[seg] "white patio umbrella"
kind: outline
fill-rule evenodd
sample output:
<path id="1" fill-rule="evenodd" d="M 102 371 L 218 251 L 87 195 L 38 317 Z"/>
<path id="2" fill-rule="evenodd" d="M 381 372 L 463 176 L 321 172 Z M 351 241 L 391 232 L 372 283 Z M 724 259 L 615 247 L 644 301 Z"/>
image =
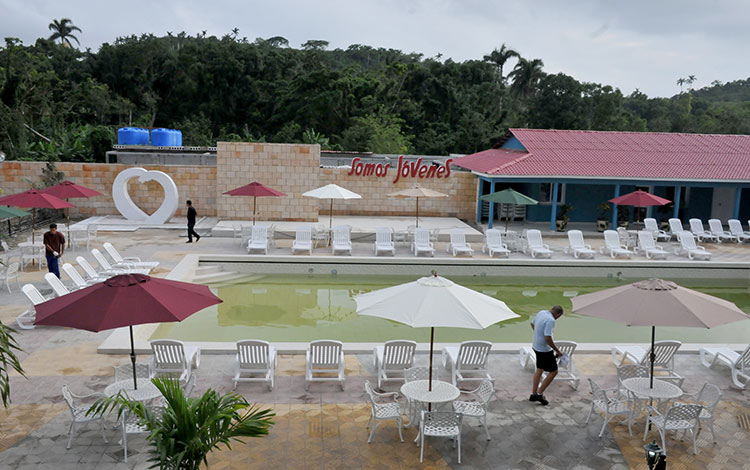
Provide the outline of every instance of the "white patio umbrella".
<path id="1" fill-rule="evenodd" d="M 383 318 L 415 327 L 431 327 L 429 387 L 431 391 L 434 340 L 434 327 L 447 327 L 477 329 L 483 329 L 495 323 L 519 317 L 502 301 L 457 284 L 436 274 L 415 281 L 355 296 L 358 314 Z"/>
<path id="2" fill-rule="evenodd" d="M 332 217 L 333 199 L 361 199 L 362 196 L 347 189 L 334 184 L 329 184 L 306 192 L 302 194 L 303 196 L 321 199 L 330 199 L 330 204 L 329 229 L 332 229 Z"/>

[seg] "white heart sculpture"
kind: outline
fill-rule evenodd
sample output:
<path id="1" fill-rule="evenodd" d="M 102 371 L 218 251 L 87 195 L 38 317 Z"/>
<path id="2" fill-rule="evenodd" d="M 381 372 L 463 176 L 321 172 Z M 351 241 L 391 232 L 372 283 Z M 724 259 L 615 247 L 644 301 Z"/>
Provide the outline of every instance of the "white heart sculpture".
<path id="1" fill-rule="evenodd" d="M 178 193 L 177 186 L 169 175 L 161 171 L 149 170 L 137 167 L 124 170 L 118 174 L 113 183 L 112 193 L 115 206 L 125 219 L 156 224 L 163 224 L 173 217 L 178 207 Z M 134 177 L 138 177 L 138 183 L 144 183 L 150 181 L 156 181 L 161 185 L 164 191 L 164 200 L 158 209 L 153 214 L 148 215 L 133 202 L 128 191 L 128 181 Z"/>

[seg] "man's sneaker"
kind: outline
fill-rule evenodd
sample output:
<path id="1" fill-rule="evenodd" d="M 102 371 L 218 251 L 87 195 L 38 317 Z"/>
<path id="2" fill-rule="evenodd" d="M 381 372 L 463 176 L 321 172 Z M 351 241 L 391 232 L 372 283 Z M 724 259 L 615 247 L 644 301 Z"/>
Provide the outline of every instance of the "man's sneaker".
<path id="1" fill-rule="evenodd" d="M 536 397 L 536 401 L 538 401 L 540 402 L 542 406 L 547 406 L 549 403 L 547 399 L 542 394 L 538 394 Z"/>
<path id="2" fill-rule="evenodd" d="M 535 401 L 539 401 L 539 399 L 540 395 L 538 394 L 532 393 L 529 398 L 529 401 L 533 402 Z"/>

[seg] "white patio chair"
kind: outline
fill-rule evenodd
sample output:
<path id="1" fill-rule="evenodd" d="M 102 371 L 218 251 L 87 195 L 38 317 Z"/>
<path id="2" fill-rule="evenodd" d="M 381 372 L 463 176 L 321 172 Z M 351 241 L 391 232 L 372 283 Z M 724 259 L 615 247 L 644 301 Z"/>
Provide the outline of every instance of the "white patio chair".
<path id="1" fill-rule="evenodd" d="M 87 225 L 86 229 L 87 233 L 87 251 L 89 248 L 89 244 L 92 242 L 97 240 L 98 229 L 98 225 L 92 224 L 88 225 Z"/>
<path id="2" fill-rule="evenodd" d="M 121 442 L 124 452 L 124 462 L 127 462 L 128 456 L 128 435 L 148 434 L 150 432 L 145 425 L 140 424 L 140 419 L 126 410 L 121 417 L 121 427 L 122 437 Z M 157 416 L 161 416 L 164 410 L 163 406 L 147 406 L 148 409 Z"/>
<path id="3" fill-rule="evenodd" d="M 393 233 L 391 228 L 385 227 L 377 227 L 376 230 L 376 237 L 374 245 L 374 250 L 375 256 L 378 256 L 380 252 L 390 253 L 393 256 L 395 256 L 395 244 L 391 237 Z"/>
<path id="4" fill-rule="evenodd" d="M 677 236 L 680 243 L 680 248 L 676 249 L 676 254 L 680 254 L 682 253 L 686 254 L 690 260 L 699 259 L 710 260 L 712 253 L 707 251 L 704 246 L 698 246 L 695 241 L 695 237 L 693 233 L 687 231 L 683 231 Z"/>
<path id="5" fill-rule="evenodd" d="M 275 375 L 275 369 L 278 359 L 275 348 L 266 341 L 260 340 L 244 340 L 236 342 L 237 355 L 236 353 L 235 372 L 233 379 L 234 383 L 234 389 L 236 389 L 238 382 L 268 382 L 269 390 L 273 390 Z"/>
<path id="6" fill-rule="evenodd" d="M 673 238 L 677 239 L 680 232 L 684 231 L 683 225 L 680 219 L 676 218 L 669 218 L 668 221 L 670 229 L 669 235 L 671 240 Z"/>
<path id="7" fill-rule="evenodd" d="M 135 274 L 149 274 L 150 270 L 142 268 L 130 267 L 115 268 L 108 262 L 104 256 L 98 249 L 95 248 L 90 251 L 92 255 L 98 263 L 100 269 L 99 272 L 102 273 L 110 273 L 120 271 L 120 273 Z"/>
<path id="8" fill-rule="evenodd" d="M 633 413 L 633 417 L 640 415 L 642 404 L 644 400 L 648 400 L 648 397 L 637 394 L 630 391 L 623 385 L 623 381 L 632 378 L 650 378 L 650 368 L 647 366 L 636 364 L 625 364 L 617 368 L 618 385 L 617 389 L 619 396 L 625 399 L 629 399 L 632 401 L 632 405 L 631 409 Z"/>
<path id="9" fill-rule="evenodd" d="M 644 224 L 644 230 L 651 233 L 655 241 L 668 241 L 672 238 L 670 234 L 658 228 L 657 222 L 655 218 L 646 218 L 643 220 Z"/>
<path id="10" fill-rule="evenodd" d="M 104 242 L 103 247 L 108 254 L 114 261 L 113 267 L 121 267 L 140 268 L 152 270 L 159 265 L 159 261 L 141 261 L 141 259 L 137 257 L 122 257 L 116 248 L 109 242 Z"/>
<path id="11" fill-rule="evenodd" d="M 682 345 L 681 341 L 664 340 L 654 342 L 654 351 L 655 355 L 654 368 L 655 373 L 662 373 L 667 375 L 660 375 L 659 379 L 675 381 L 679 387 L 685 379 L 675 372 L 674 355 Z M 650 359 L 651 347 L 647 349 L 637 345 L 635 346 L 614 346 L 611 350 L 611 354 L 614 365 L 619 368 L 628 361 L 640 365 L 650 367 Z"/>
<path id="12" fill-rule="evenodd" d="M 350 229 L 345 226 L 337 226 L 333 228 L 333 234 L 331 246 L 332 254 L 334 255 L 338 252 L 343 252 L 351 255 L 352 251 L 352 246 L 350 236 Z"/>
<path id="13" fill-rule="evenodd" d="M 477 418 L 484 427 L 487 437 L 488 442 L 491 438 L 487 424 L 487 420 L 488 405 L 490 400 L 495 393 L 493 383 L 489 380 L 483 380 L 476 389 L 469 391 L 461 391 L 461 394 L 474 398 L 471 400 L 457 400 L 453 402 L 453 407 L 454 411 L 464 417 Z"/>
<path id="14" fill-rule="evenodd" d="M 585 243 L 582 231 L 578 230 L 569 230 L 567 233 L 569 244 L 565 249 L 565 253 L 573 254 L 574 258 L 578 258 L 584 256 L 593 258 L 596 252 L 591 247 L 591 246 Z"/>
<path id="15" fill-rule="evenodd" d="M 535 258 L 537 256 L 544 256 L 551 257 L 552 253 L 548 245 L 543 243 L 542 235 L 540 231 L 535 229 L 531 229 L 526 231 L 527 249 L 532 258 Z"/>
<path id="16" fill-rule="evenodd" d="M 70 279 L 78 290 L 87 287 L 101 281 L 86 281 L 75 268 L 71 263 L 65 263 L 62 265 L 62 269 Z"/>
<path id="17" fill-rule="evenodd" d="M 633 404 L 631 399 L 617 397 L 611 397 L 608 393 L 615 393 L 617 389 L 603 389 L 595 382 L 591 378 L 588 379 L 592 393 L 592 399 L 591 408 L 585 423 L 589 422 L 594 410 L 596 409 L 604 413 L 604 421 L 598 437 L 602 437 L 604 430 L 611 419 L 616 416 L 625 416 L 627 420 L 629 434 L 632 436 Z"/>
<path id="18" fill-rule="evenodd" d="M 309 226 L 301 226 L 297 227 L 295 235 L 295 240 L 293 241 L 291 250 L 293 254 L 298 251 L 307 251 L 312 256 L 313 249 L 312 228 Z"/>
<path id="19" fill-rule="evenodd" d="M 51 273 L 47 273 L 43 276 L 48 285 L 52 288 L 53 292 L 56 297 L 61 297 L 70 293 L 70 291 L 55 274 Z"/>
<path id="20" fill-rule="evenodd" d="M 502 242 L 502 238 L 500 230 L 494 229 L 489 229 L 485 232 L 486 240 L 482 250 L 483 253 L 488 253 L 490 257 L 493 257 L 496 252 L 507 257 L 510 255 L 510 251 L 505 243 Z"/>
<path id="21" fill-rule="evenodd" d="M 560 340 L 561 341 L 554 341 L 560 351 L 568 355 L 569 361 L 565 366 L 558 364 L 558 374 L 555 381 L 568 381 L 573 389 L 577 390 L 580 380 L 577 375 L 573 359 L 577 344 L 577 342 Z M 519 349 L 519 359 L 521 367 L 525 369 L 530 365 L 535 365 L 535 354 L 531 346 L 525 346 Z M 546 371 L 543 375 L 546 376 Z"/>
<path id="22" fill-rule="evenodd" d="M 366 427 L 368 428 L 372 425 L 368 439 L 368 443 L 370 443 L 379 420 L 383 421 L 388 420 L 395 420 L 397 423 L 400 441 L 404 443 L 402 432 L 403 422 L 401 406 L 398 401 L 399 394 L 395 392 L 385 393 L 379 393 L 373 390 L 369 381 L 365 381 L 364 386 L 365 391 L 370 401 L 371 407 L 371 414 Z"/>
<path id="23" fill-rule="evenodd" d="M 718 219 L 709 219 L 708 221 L 710 233 L 716 237 L 717 241 L 721 242 L 726 240 L 730 241 L 734 241 L 739 243 L 739 238 L 731 233 L 724 230 L 721 221 Z"/>
<path id="24" fill-rule="evenodd" d="M 618 236 L 620 245 L 627 249 L 634 248 L 637 244 L 637 240 L 636 236 L 632 234 L 624 227 L 617 227 L 616 232 Z"/>
<path id="25" fill-rule="evenodd" d="M 493 381 L 494 379 L 488 374 L 487 365 L 492 343 L 487 341 L 464 341 L 457 347 L 445 347 L 442 352 L 443 367 L 450 369 L 451 379 L 454 386 L 460 381 L 487 379 Z M 472 376 L 463 376 L 467 374 Z"/>
<path id="26" fill-rule="evenodd" d="M 10 262 L 5 266 L 0 266 L 0 281 L 4 282 L 10 294 L 11 292 L 10 282 L 13 280 L 20 289 L 20 285 L 18 277 L 18 273 L 20 265 L 19 262 Z"/>
<path id="27" fill-rule="evenodd" d="M 244 246 L 246 247 L 253 237 L 253 226 L 249 225 L 240 225 L 240 246 Z"/>
<path id="28" fill-rule="evenodd" d="M 713 384 L 706 382 L 700 390 L 700 391 L 694 394 L 685 394 L 674 404 L 688 404 L 701 405 L 703 408 L 700 413 L 699 418 L 700 424 L 707 424 L 712 434 L 713 442 L 716 443 L 717 441 L 714 429 L 714 418 L 716 408 L 723 395 L 719 387 Z"/>
<path id="29" fill-rule="evenodd" d="M 412 382 L 418 380 L 429 380 L 430 375 L 430 371 L 429 367 L 415 366 L 404 370 L 403 374 L 405 383 Z M 417 415 L 420 410 L 420 402 L 414 403 L 409 397 L 405 397 L 407 400 L 407 415 L 410 419 L 410 424 L 417 422 Z M 437 380 L 438 374 L 437 369 L 433 366 L 432 375 L 433 380 Z"/>
<path id="30" fill-rule="evenodd" d="M 376 346 L 373 350 L 373 357 L 374 365 L 377 371 L 378 383 L 378 388 L 382 388 L 382 382 L 388 380 L 404 380 L 404 371 L 412 367 L 416 345 L 416 341 L 406 340 L 391 340 L 386 342 L 381 346 Z M 388 374 L 396 374 L 395 377 Z"/>
<path id="31" fill-rule="evenodd" d="M 19 315 L 16 319 L 19 328 L 24 329 L 34 329 L 34 322 L 36 317 L 35 306 L 45 302 L 47 300 L 38 290 L 33 284 L 25 284 L 21 289 L 24 294 L 29 301 L 31 305 L 29 309 Z"/>
<path id="32" fill-rule="evenodd" d="M 604 234 L 605 246 L 600 248 L 600 252 L 604 254 L 609 254 L 611 258 L 615 258 L 618 256 L 625 256 L 629 258 L 634 253 L 625 246 L 621 244 L 620 239 L 617 232 L 613 230 L 606 230 L 602 233 Z"/>
<path id="33" fill-rule="evenodd" d="M 750 232 L 743 231 L 741 222 L 737 219 L 730 219 L 728 222 L 729 228 L 730 233 L 737 238 L 738 242 L 743 242 L 750 241 Z"/>
<path id="34" fill-rule="evenodd" d="M 426 253 L 430 255 L 430 256 L 434 256 L 434 244 L 430 240 L 430 234 L 428 229 L 424 228 L 415 228 L 414 233 L 414 240 L 412 244 L 412 249 L 415 256 L 419 256 L 420 253 Z"/>
<path id="35" fill-rule="evenodd" d="M 718 242 L 718 238 L 710 232 L 705 230 L 701 219 L 695 218 L 691 218 L 689 221 L 690 232 L 696 237 L 699 242 L 707 241 L 711 241 Z"/>
<path id="36" fill-rule="evenodd" d="M 125 274 L 126 272 L 121 270 L 117 270 L 105 271 L 106 270 L 97 271 L 85 258 L 81 256 L 77 256 L 76 261 L 83 270 L 87 278 L 87 281 L 91 281 L 100 282 L 110 277 L 121 274 Z"/>
<path id="37" fill-rule="evenodd" d="M 269 246 L 268 237 L 268 230 L 266 226 L 253 226 L 252 229 L 251 239 L 247 242 L 247 252 L 251 253 L 254 251 L 261 251 L 267 255 Z"/>
<path id="38" fill-rule="evenodd" d="M 453 412 L 437 411 L 423 411 L 421 412 L 420 429 L 420 462 L 423 462 L 424 442 L 424 437 L 446 437 L 454 439 L 457 443 L 458 447 L 458 457 L 457 461 L 460 465 L 461 459 L 461 433 L 462 415 Z"/>
<path id="39" fill-rule="evenodd" d="M 185 347 L 183 342 L 175 340 L 165 339 L 149 341 L 153 354 L 151 369 L 151 377 L 158 377 L 177 378 L 182 383 L 186 383 L 189 381 L 193 368 L 198 368 L 200 364 L 200 349 L 196 347 Z"/>
<path id="40" fill-rule="evenodd" d="M 35 263 L 40 271 L 42 266 L 46 264 L 45 250 L 44 246 L 32 245 L 20 247 L 21 269 L 24 269 L 29 264 Z"/>
<path id="41" fill-rule="evenodd" d="M 114 382 L 129 380 L 132 381 L 133 377 L 133 364 L 129 362 L 114 367 Z M 149 379 L 151 376 L 151 364 L 138 362 L 135 364 L 136 378 L 140 378 Z"/>
<path id="42" fill-rule="evenodd" d="M 473 256 L 474 250 L 472 249 L 470 244 L 466 242 L 465 234 L 463 229 L 459 228 L 455 228 L 450 231 L 450 243 L 448 247 L 448 251 L 450 251 L 454 257 L 460 254 L 465 254 L 469 256 Z"/>
<path id="43" fill-rule="evenodd" d="M 105 443 L 108 443 L 104 430 L 104 415 L 100 413 L 93 414 L 86 414 L 91 406 L 76 406 L 76 400 L 93 397 L 105 397 L 102 393 L 95 392 L 90 394 L 83 395 L 79 395 L 72 393 L 67 385 L 62 385 L 62 395 L 64 400 L 68 406 L 71 414 L 72 420 L 69 430 L 69 438 L 66 449 L 70 449 L 77 426 L 93 422 L 100 422 L 100 430 Z"/>
<path id="44" fill-rule="evenodd" d="M 667 258 L 667 252 L 663 248 L 655 243 L 652 233 L 647 231 L 639 231 L 638 234 L 639 246 L 635 250 L 636 253 L 642 252 L 649 259 L 658 258 L 656 257 Z"/>
<path id="45" fill-rule="evenodd" d="M 335 340 L 317 340 L 311 342 L 306 352 L 306 365 L 305 390 L 309 390 L 309 383 L 315 381 L 335 381 L 339 382 L 342 390 L 344 390 L 345 372 L 345 366 L 343 348 L 343 343 Z M 336 377 L 316 377 L 315 374 L 336 374 Z"/>
<path id="46" fill-rule="evenodd" d="M 77 230 L 71 230 L 69 233 L 70 244 L 72 249 L 85 246 L 88 251 L 90 244 L 88 231 L 79 229 Z"/>
<path id="47" fill-rule="evenodd" d="M 709 347 L 700 349 L 700 359 L 702 364 L 706 367 L 710 368 L 717 364 L 722 363 L 730 368 L 732 375 L 732 381 L 734 386 L 739 389 L 744 390 L 750 382 L 750 345 L 749 345 L 741 354 L 729 348 L 723 347 Z"/>
<path id="48" fill-rule="evenodd" d="M 697 454 L 697 448 L 696 439 L 700 422 L 699 418 L 703 408 L 701 405 L 696 405 L 674 404 L 663 414 L 653 407 L 649 407 L 650 412 L 646 423 L 643 440 L 645 441 L 652 424 L 658 431 L 660 435 L 662 443 L 662 451 L 667 455 L 667 449 L 665 437 L 668 431 L 672 431 L 676 432 L 681 431 L 685 432 L 690 431 L 693 441 L 694 454 Z"/>

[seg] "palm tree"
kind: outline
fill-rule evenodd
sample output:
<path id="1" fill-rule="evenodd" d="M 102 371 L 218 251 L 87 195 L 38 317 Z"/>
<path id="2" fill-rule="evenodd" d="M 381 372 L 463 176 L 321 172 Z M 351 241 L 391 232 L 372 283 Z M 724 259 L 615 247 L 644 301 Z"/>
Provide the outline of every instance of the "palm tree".
<path id="1" fill-rule="evenodd" d="M 24 372 L 19 361 L 13 350 L 20 351 L 18 344 L 13 336 L 15 330 L 5 325 L 0 322 L 0 398 L 4 407 L 7 407 L 10 402 L 10 380 L 9 373 L 11 368 L 23 376 Z"/>
<path id="2" fill-rule="evenodd" d="M 542 70 L 544 65 L 541 59 L 528 60 L 523 58 L 519 58 L 518 62 L 508 76 L 513 80 L 511 88 L 517 96 L 527 97 L 532 94 L 538 82 L 544 74 Z"/>
<path id="3" fill-rule="evenodd" d="M 82 30 L 71 23 L 73 22 L 68 18 L 63 18 L 61 21 L 53 20 L 53 22 L 49 24 L 49 30 L 54 32 L 48 39 L 53 41 L 59 39 L 62 45 L 68 47 L 72 47 L 70 40 L 71 39 L 75 40 L 78 45 L 80 45 L 78 38 L 71 33 L 74 31 L 82 32 Z"/>
<path id="4" fill-rule="evenodd" d="M 495 49 L 488 55 L 484 55 L 484 61 L 489 62 L 496 66 L 498 70 L 499 76 L 501 81 L 504 81 L 503 70 L 504 64 L 513 57 L 520 58 L 520 55 L 514 50 L 507 48 L 504 42 L 499 49 Z"/>
<path id="5" fill-rule="evenodd" d="M 680 93 L 684 92 L 683 91 L 683 86 L 687 83 L 687 79 L 683 78 L 678 78 L 677 82 L 676 82 L 680 87 Z"/>
<path id="6" fill-rule="evenodd" d="M 694 83 L 697 79 L 695 75 L 689 75 L 687 79 L 685 79 L 685 83 L 690 86 Z M 689 88 L 689 90 L 692 90 L 692 88 Z"/>

